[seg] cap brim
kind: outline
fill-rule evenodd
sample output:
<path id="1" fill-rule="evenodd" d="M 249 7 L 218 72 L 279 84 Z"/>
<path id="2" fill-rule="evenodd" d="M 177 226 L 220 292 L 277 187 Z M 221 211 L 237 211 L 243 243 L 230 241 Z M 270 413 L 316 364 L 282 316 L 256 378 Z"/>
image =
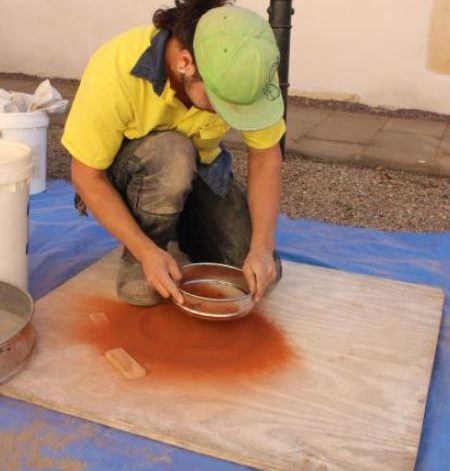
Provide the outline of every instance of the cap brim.
<path id="1" fill-rule="evenodd" d="M 280 92 L 279 97 L 269 100 L 264 94 L 260 99 L 253 103 L 249 104 L 237 104 L 225 101 L 207 87 L 205 82 L 205 87 L 210 101 L 214 109 L 223 119 L 227 123 L 233 128 L 239 131 L 255 131 L 267 128 L 277 123 L 282 118 L 284 111 L 284 103 Z"/>

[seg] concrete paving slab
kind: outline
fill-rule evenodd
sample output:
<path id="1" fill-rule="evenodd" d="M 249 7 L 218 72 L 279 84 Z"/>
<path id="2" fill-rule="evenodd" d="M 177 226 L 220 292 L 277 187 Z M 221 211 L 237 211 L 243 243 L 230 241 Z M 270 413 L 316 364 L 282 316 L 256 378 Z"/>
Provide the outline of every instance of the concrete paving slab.
<path id="1" fill-rule="evenodd" d="M 443 136 L 448 126 L 447 122 L 424 120 L 425 119 L 413 119 L 389 118 L 384 128 L 385 130 L 394 131 L 407 132 L 426 135 L 430 136 L 441 137 Z"/>
<path id="2" fill-rule="evenodd" d="M 434 166 L 435 170 L 434 174 L 445 176 L 450 176 L 450 152 L 448 153 L 441 151 L 439 151 L 435 160 Z"/>
<path id="3" fill-rule="evenodd" d="M 359 157 L 364 149 L 364 145 L 355 143 L 351 143 L 321 140 L 304 137 L 296 144 L 295 151 L 306 156 L 321 159 L 336 161 L 355 161 L 359 160 Z"/>
<path id="4" fill-rule="evenodd" d="M 297 142 L 305 135 L 312 130 L 329 115 L 330 112 L 326 110 L 315 109 L 302 107 L 289 107 L 287 117 L 287 147 Z"/>
<path id="5" fill-rule="evenodd" d="M 370 142 L 378 131 L 382 128 L 388 118 L 362 113 L 352 113 L 334 112 L 327 117 L 306 136 L 310 138 L 351 143 L 366 144 Z"/>
<path id="6" fill-rule="evenodd" d="M 441 149 L 445 152 L 449 154 L 450 154 L 450 127 L 448 127 L 445 133 L 441 143 Z"/>
<path id="7" fill-rule="evenodd" d="M 300 107 L 290 107 L 288 111 L 287 122 L 286 149 L 291 150 L 296 150 L 298 141 L 309 131 L 313 129 L 316 125 L 325 119 L 328 115 L 330 111 Z M 238 131 L 232 130 L 225 136 L 225 142 L 235 145 L 244 145 L 243 139 Z"/>
<path id="8" fill-rule="evenodd" d="M 437 137 L 405 132 L 395 132 L 382 130 L 377 135 L 373 141 L 363 152 L 361 156 L 361 160 L 367 163 L 385 165 L 391 168 L 397 168 L 416 171 L 432 171 L 440 141 Z"/>
<path id="9" fill-rule="evenodd" d="M 450 127 L 447 127 L 442 140 L 439 148 L 437 154 L 435 161 L 435 173 L 445 176 L 450 176 Z"/>

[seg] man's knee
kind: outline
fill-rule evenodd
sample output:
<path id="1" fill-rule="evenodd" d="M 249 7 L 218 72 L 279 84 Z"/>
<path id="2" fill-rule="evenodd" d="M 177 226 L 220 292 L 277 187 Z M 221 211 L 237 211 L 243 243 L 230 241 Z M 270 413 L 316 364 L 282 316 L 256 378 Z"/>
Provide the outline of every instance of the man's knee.
<path id="1" fill-rule="evenodd" d="M 139 170 L 136 172 L 131 191 L 139 191 L 139 206 L 141 210 L 157 214 L 170 214 L 179 213 L 182 209 L 187 195 L 191 189 L 192 183 L 196 168 L 195 160 L 197 151 L 189 139 L 177 132 L 164 132 L 148 136 L 136 149 L 134 155 Z"/>
<path id="2" fill-rule="evenodd" d="M 151 134 L 142 139 L 141 142 L 135 150 L 134 154 L 138 159 L 139 163 L 151 173 L 156 170 L 160 171 L 167 168 L 167 172 L 171 169 L 182 171 L 184 169 L 191 172 L 195 169 L 195 163 L 196 149 L 190 139 L 176 131 L 169 131 Z"/>

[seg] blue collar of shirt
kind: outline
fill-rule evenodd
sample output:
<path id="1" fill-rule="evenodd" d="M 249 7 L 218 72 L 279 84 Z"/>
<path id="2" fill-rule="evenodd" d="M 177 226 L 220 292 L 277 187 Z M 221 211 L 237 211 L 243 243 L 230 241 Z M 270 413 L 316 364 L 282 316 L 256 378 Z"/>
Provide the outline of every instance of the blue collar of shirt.
<path id="1" fill-rule="evenodd" d="M 168 78 L 165 69 L 165 56 L 164 58 L 165 47 L 170 34 L 170 30 L 161 29 L 153 38 L 150 45 L 139 58 L 130 73 L 135 76 L 146 80 L 151 83 L 156 94 L 161 96 Z"/>
<path id="2" fill-rule="evenodd" d="M 160 96 L 164 89 L 168 78 L 165 69 L 164 53 L 166 44 L 171 32 L 167 30 L 161 29 L 153 38 L 150 45 L 140 57 L 130 72 L 133 75 L 148 81 L 152 84 L 154 92 Z M 197 169 L 199 176 L 214 193 L 219 196 L 224 197 L 228 194 L 231 182 L 231 156 L 227 150 L 222 147 L 222 151 L 216 158 L 212 164 L 202 164 L 198 162 Z"/>

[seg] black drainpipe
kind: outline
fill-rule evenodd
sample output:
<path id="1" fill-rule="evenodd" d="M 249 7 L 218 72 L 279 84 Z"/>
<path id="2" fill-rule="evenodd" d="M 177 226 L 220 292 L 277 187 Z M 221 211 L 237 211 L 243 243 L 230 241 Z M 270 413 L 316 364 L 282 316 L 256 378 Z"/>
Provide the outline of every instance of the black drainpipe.
<path id="1" fill-rule="evenodd" d="M 292 25 L 291 21 L 291 17 L 294 13 L 292 6 L 292 0 L 270 0 L 270 5 L 267 11 L 269 15 L 269 22 L 273 30 L 280 52 L 280 63 L 278 71 L 281 91 L 285 107 L 284 118 L 286 121 L 287 115 L 288 95 L 289 81 L 289 66 L 290 44 L 290 37 Z M 285 153 L 285 135 L 280 142 L 282 153 L 284 159 Z"/>

